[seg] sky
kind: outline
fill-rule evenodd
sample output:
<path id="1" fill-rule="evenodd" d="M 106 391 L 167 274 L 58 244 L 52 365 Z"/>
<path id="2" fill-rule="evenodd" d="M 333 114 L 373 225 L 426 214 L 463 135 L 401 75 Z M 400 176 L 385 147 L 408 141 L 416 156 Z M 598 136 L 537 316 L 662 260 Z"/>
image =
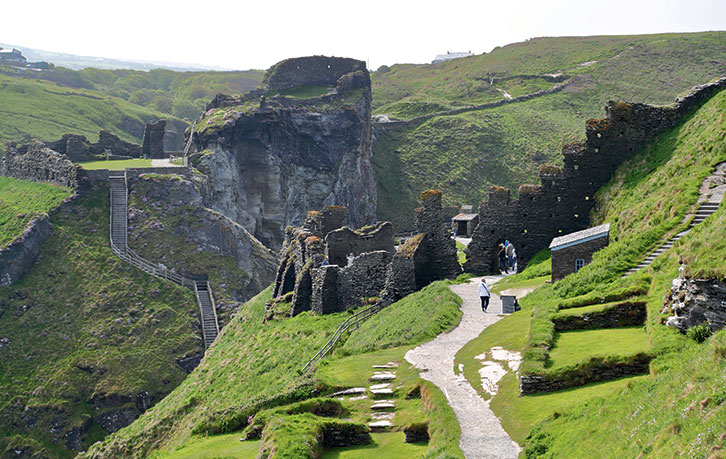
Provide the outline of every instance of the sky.
<path id="1" fill-rule="evenodd" d="M 3 2 L 1 9 L 0 42 L 56 52 L 118 59 L 202 64 L 232 69 L 265 69 L 284 58 L 318 54 L 351 57 L 367 61 L 371 69 L 396 63 L 427 63 L 447 51 L 489 52 L 495 47 L 536 37 L 635 34 L 726 30 L 726 0 L 532 0 L 427 1 L 391 0 L 344 1 L 315 0 L 299 1 L 263 0 L 253 3 L 246 0 L 127 0 L 114 2 L 94 0 L 19 0 Z"/>

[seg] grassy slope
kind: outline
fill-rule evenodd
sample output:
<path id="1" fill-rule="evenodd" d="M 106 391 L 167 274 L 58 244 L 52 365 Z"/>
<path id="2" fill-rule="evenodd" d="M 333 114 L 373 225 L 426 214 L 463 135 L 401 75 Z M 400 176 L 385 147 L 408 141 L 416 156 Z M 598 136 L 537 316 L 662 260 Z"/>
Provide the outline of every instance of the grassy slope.
<path id="1" fill-rule="evenodd" d="M 150 120 L 171 117 L 158 111 L 131 103 L 119 98 L 107 96 L 93 90 L 69 88 L 50 82 L 0 75 L 0 117 L 3 121 L 0 125 L 0 145 L 4 145 L 6 141 L 26 142 L 33 138 L 48 141 L 57 140 L 65 133 L 83 134 L 93 141 L 97 141 L 99 129 L 107 129 L 125 140 L 139 143 L 141 139 L 128 130 L 129 123 L 127 119 L 132 119 L 136 125 Z"/>
<path id="2" fill-rule="evenodd" d="M 264 407 L 311 396 L 314 385 L 325 387 L 326 382 L 314 377 L 300 377 L 297 372 L 317 351 L 347 316 L 347 312 L 322 316 L 303 313 L 293 318 L 263 324 L 264 306 L 272 291 L 268 288 L 243 306 L 210 349 L 201 365 L 172 393 L 134 423 L 106 440 L 103 444 L 93 448 L 89 453 L 131 456 L 146 456 L 151 449 L 172 450 L 181 446 L 195 433 L 211 432 L 218 433 L 233 431 L 245 426 L 248 416 Z M 399 302 L 382 311 L 351 334 L 343 348 L 342 355 L 369 351 L 366 343 L 378 338 L 381 348 L 420 343 L 442 331 L 452 328 L 459 320 L 459 299 L 441 281 L 416 294 L 416 301 Z M 407 321 L 412 329 L 403 340 L 395 327 L 380 335 L 380 323 L 391 323 L 395 320 Z M 290 394 L 286 399 L 268 400 L 281 394 Z"/>
<path id="3" fill-rule="evenodd" d="M 123 170 L 127 168 L 141 168 L 152 167 L 152 159 L 133 159 L 129 160 L 93 161 L 79 163 L 84 169 L 91 170 L 107 169 L 112 170 Z"/>
<path id="4" fill-rule="evenodd" d="M 189 291 L 151 277 L 127 265 L 113 256 L 108 246 L 108 206 L 107 190 L 101 189 L 78 199 L 76 206 L 60 212 L 52 218 L 53 233 L 43 246 L 38 263 L 16 285 L 0 288 L 0 336 L 10 339 L 10 345 L 2 349 L 3 357 L 0 364 L 0 451 L 4 451 L 14 434 L 21 435 L 11 442 L 18 449 L 37 440 L 37 449 L 46 448 L 45 453 L 60 457 L 73 455 L 52 440 L 51 427 L 56 425 L 63 444 L 62 435 L 73 427 L 84 425 L 100 413 L 90 402 L 93 398 L 127 396 L 133 398 L 144 389 L 157 401 L 183 380 L 185 375 L 174 360 L 201 350 L 199 332 L 193 324 L 197 317 L 197 305 Z M 91 423 L 89 442 L 102 438 L 103 432 L 97 424 Z M 37 418 L 35 428 L 27 430 L 25 420 L 29 415 Z"/>
<path id="5" fill-rule="evenodd" d="M 583 122 L 589 118 L 603 116 L 601 106 L 610 99 L 660 104 L 670 103 L 683 90 L 721 75 L 726 71 L 726 50 L 723 33 L 535 39 L 499 48 L 489 54 L 450 61 L 440 65 L 397 65 L 373 73 L 374 113 L 395 113 L 390 107 L 404 102 L 415 107 L 415 115 L 500 99 L 500 93 L 487 87 L 490 75 L 504 76 L 563 72 L 567 75 L 580 77 L 579 81 L 562 92 L 510 105 L 452 116 L 439 117 L 407 127 L 388 128 L 389 133 L 378 137 L 373 160 L 378 178 L 379 199 L 378 216 L 403 228 L 411 225 L 415 198 L 421 190 L 435 187 L 443 190 L 446 204 L 456 207 L 463 203 L 476 203 L 485 197 L 487 187 L 492 184 L 516 187 L 522 183 L 537 182 L 537 167 L 544 162 L 559 163 L 561 144 L 581 137 Z M 516 96 L 519 82 L 527 89 L 532 81 L 513 78 L 500 84 Z M 586 67 L 577 64 L 598 61 Z M 421 110 L 421 106 L 431 106 L 431 110 Z"/>
<path id="6" fill-rule="evenodd" d="M 7 177 L 0 177 L 0 248 L 5 247 L 16 238 L 21 235 L 30 221 L 34 218 L 47 212 L 56 207 L 66 198 L 70 195 L 70 191 L 66 188 L 51 184 L 19 180 Z"/>
<path id="7" fill-rule="evenodd" d="M 654 427 L 644 426 L 649 422 L 666 432 L 677 433 L 682 427 L 668 427 L 674 422 L 675 408 L 656 416 L 655 411 L 675 404 L 679 396 L 668 397 L 666 393 L 674 387 L 692 387 L 693 397 L 706 398 L 713 382 L 697 372 L 689 376 L 700 364 L 704 367 L 697 371 L 720 373 L 719 366 L 702 359 L 699 364 L 679 368 L 677 357 L 669 351 L 685 349 L 695 357 L 696 352 L 682 335 L 662 325 L 661 309 L 663 293 L 677 274 L 677 257 L 689 260 L 688 270 L 696 275 L 724 277 L 724 245 L 720 233 L 725 223 L 722 211 L 697 227 L 672 250 L 655 262 L 651 271 L 652 285 L 648 299 L 649 316 L 647 326 L 651 346 L 658 356 L 650 367 L 659 376 L 655 379 L 645 376 L 595 384 L 550 394 L 520 397 L 516 378 L 512 372 L 501 381 L 499 394 L 492 400 L 492 409 L 502 418 L 505 429 L 518 441 L 524 441 L 531 429 L 547 418 L 544 428 L 528 443 L 532 454 L 552 454 L 556 457 L 573 457 L 600 456 L 606 438 L 609 445 L 615 443 L 612 457 L 636 456 L 638 445 L 645 451 L 673 442 L 655 439 Z M 613 226 L 611 245 L 597 254 L 592 264 L 554 285 L 546 285 L 522 299 L 523 314 L 514 314 L 488 328 L 457 355 L 456 364 L 463 363 L 465 376 L 477 387 L 478 366 L 473 357 L 496 345 L 515 351 L 523 351 L 531 333 L 541 333 L 536 327 L 530 329 L 529 322 L 533 308 L 560 303 L 562 299 L 594 291 L 609 292 L 620 285 L 619 275 L 628 267 L 640 260 L 651 247 L 668 234 L 678 231 L 687 211 L 696 201 L 698 186 L 716 163 L 726 160 L 726 126 L 722 115 L 726 110 L 726 91 L 713 98 L 683 124 L 665 133 L 619 169 L 613 180 L 598 192 L 599 211 L 593 215 L 596 223 L 610 222 Z M 676 442 L 680 445 L 709 436 L 708 429 L 698 432 L 693 421 L 689 421 L 691 432 Z M 543 264 L 529 266 L 525 272 L 507 279 L 513 287 L 528 280 L 530 269 L 540 271 Z M 636 413 L 637 426 L 632 420 L 638 406 L 654 406 L 646 418 Z M 706 416 L 707 411 L 690 410 L 686 417 Z M 666 447 L 660 454 L 671 455 L 675 451 Z M 631 434 L 640 436 L 638 442 L 630 442 Z"/>

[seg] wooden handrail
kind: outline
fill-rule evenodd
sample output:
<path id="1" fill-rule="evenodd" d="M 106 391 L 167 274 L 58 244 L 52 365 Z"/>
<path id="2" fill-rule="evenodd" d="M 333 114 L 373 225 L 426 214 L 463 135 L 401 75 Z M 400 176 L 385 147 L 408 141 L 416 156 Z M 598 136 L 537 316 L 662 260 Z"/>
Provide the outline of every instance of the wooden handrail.
<path id="1" fill-rule="evenodd" d="M 360 327 L 360 324 L 383 309 L 383 305 L 379 303 L 368 307 L 352 315 L 340 324 L 336 331 L 321 349 L 307 363 L 302 370 L 302 374 L 304 374 L 329 353 L 344 333 L 352 329 L 356 329 Z"/>

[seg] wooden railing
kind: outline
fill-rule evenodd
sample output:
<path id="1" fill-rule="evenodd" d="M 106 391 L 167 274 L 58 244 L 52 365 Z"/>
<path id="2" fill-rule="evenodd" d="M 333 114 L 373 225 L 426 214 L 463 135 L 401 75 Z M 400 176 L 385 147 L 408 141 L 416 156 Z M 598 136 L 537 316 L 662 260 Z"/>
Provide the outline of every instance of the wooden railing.
<path id="1" fill-rule="evenodd" d="M 360 324 L 379 312 L 384 306 L 380 303 L 368 307 L 354 314 L 341 323 L 337 330 L 324 346 L 307 363 L 302 370 L 303 375 L 308 371 L 332 350 L 344 333 L 359 328 Z"/>

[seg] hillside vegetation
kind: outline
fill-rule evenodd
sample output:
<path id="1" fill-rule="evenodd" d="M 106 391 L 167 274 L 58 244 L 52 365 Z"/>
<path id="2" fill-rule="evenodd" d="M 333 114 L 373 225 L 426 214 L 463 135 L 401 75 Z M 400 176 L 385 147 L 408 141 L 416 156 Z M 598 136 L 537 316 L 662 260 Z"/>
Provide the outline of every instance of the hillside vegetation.
<path id="1" fill-rule="evenodd" d="M 398 65 L 383 67 L 372 74 L 374 114 L 386 114 L 395 119 L 412 120 L 407 124 L 379 124 L 373 159 L 378 179 L 378 218 L 395 222 L 398 230 L 412 226 L 415 197 L 423 190 L 433 187 L 443 190 L 447 205 L 456 207 L 463 203 L 476 204 L 485 198 L 487 188 L 492 184 L 511 187 L 514 192 L 521 183 L 537 183 L 537 168 L 544 163 L 561 163 L 560 149 L 564 143 L 582 138 L 584 120 L 602 116 L 602 108 L 608 99 L 667 105 L 684 90 L 726 73 L 726 32 L 709 33 L 595 37 L 539 38 L 498 48 L 488 54 L 453 60 L 439 65 Z M 559 85 L 566 85 L 558 92 L 489 108 L 475 108 L 479 105 L 505 99 L 500 89 L 515 97 Z M 446 115 L 446 110 L 474 107 L 466 112 Z"/>
<path id="2" fill-rule="evenodd" d="M 3 152 L 6 141 L 27 142 L 34 138 L 44 141 L 58 140 L 65 133 L 83 134 L 92 141 L 97 141 L 99 131 L 105 128 L 126 141 L 141 143 L 145 122 L 163 118 L 170 119 L 169 129 L 177 125 L 179 130 L 188 123 L 158 111 L 88 89 L 76 89 L 46 81 L 31 80 L 0 74 L 0 117 L 3 121 L 0 125 L 0 142 Z M 177 137 L 184 133 L 177 131 Z"/>
<path id="3" fill-rule="evenodd" d="M 19 180 L 12 178 L 0 176 L 0 248 L 3 248 L 23 233 L 29 223 L 35 218 L 48 212 L 57 206 L 72 193 L 64 187 L 52 184 Z"/>
<path id="4" fill-rule="evenodd" d="M 385 363 L 391 359 L 401 361 L 407 349 L 455 326 L 461 316 L 459 309 L 461 300 L 449 290 L 445 282 L 438 282 L 388 307 L 349 335 L 338 353 L 342 360 L 328 359 L 321 364 L 325 369 L 311 375 L 302 375 L 298 372 L 323 345 L 349 312 L 318 316 L 307 311 L 292 318 L 263 322 L 265 303 L 271 297 L 270 287 L 244 305 L 224 329 L 199 366 L 180 387 L 131 425 L 89 450 L 89 458 L 95 454 L 141 457 L 148 455 L 150 450 L 162 449 L 169 452 L 186 444 L 194 444 L 200 440 L 192 435 L 222 434 L 239 430 L 247 425 L 251 417 L 262 410 L 331 392 L 333 388 L 364 384 L 372 371 L 371 366 L 360 362 Z M 427 387 L 430 403 L 439 413 L 438 439 L 431 444 L 434 449 L 458 451 L 458 435 L 453 434 L 450 411 L 441 394 L 433 387 Z M 414 370 L 407 370 L 406 384 L 414 384 L 419 378 Z M 386 355 L 360 354 L 394 347 Z M 408 324 L 409 333 L 402 336 L 399 329 Z M 355 411 L 361 408 L 355 404 L 346 408 Z M 365 343 L 379 342 L 377 346 L 371 347 Z M 382 323 L 391 324 L 386 328 L 380 327 Z M 422 408 L 419 401 L 416 409 L 420 412 Z"/>
<path id="5" fill-rule="evenodd" d="M 187 376 L 176 360 L 202 352 L 201 336 L 198 326 L 198 308 L 191 292 L 145 274 L 115 257 L 108 244 L 108 191 L 102 188 L 76 199 L 75 204 L 67 205 L 51 218 L 52 234 L 43 245 L 37 262 L 17 284 L 0 288 L 0 336 L 3 340 L 0 363 L 0 456 L 8 456 L 13 449 L 44 457 L 69 457 L 107 435 L 101 425 L 113 425 L 113 420 L 133 419 L 141 406 L 158 402 Z M 26 188 L 46 187 L 59 191 L 47 185 L 23 182 Z"/>
<path id="6" fill-rule="evenodd" d="M 688 262 L 685 273 L 707 278 L 726 279 L 723 237 L 724 211 L 722 206 L 719 212 L 700 224 L 648 268 L 621 280 L 621 274 L 644 258 L 649 250 L 687 225 L 686 215 L 695 208 L 700 185 L 718 163 L 726 161 L 726 91 L 722 91 L 679 125 L 664 132 L 618 169 L 612 180 L 596 196 L 599 208 L 593 215 L 593 224 L 611 223 L 611 245 L 596 253 L 591 264 L 555 284 L 542 286 L 521 300 L 524 315 L 513 314 L 492 326 L 457 355 L 457 363 L 464 363 L 464 375 L 480 389 L 477 371 L 481 364 L 471 357 L 498 345 L 524 354 L 521 374 L 587 380 L 607 361 L 618 365 L 652 357 L 649 374 L 606 382 L 593 383 L 557 392 L 520 396 L 518 382 L 512 371 L 501 380 L 499 393 L 493 398 L 492 407 L 511 436 L 525 445 L 525 457 L 635 457 L 641 455 L 706 457 L 726 446 L 723 427 L 726 416 L 721 389 L 724 372 L 724 332 L 720 332 L 704 344 L 698 344 L 664 324 L 669 312 L 663 310 L 663 297 L 678 274 L 679 260 Z M 648 314 L 643 326 L 555 332 L 551 321 L 596 312 L 642 300 Z M 507 280 L 510 288 L 530 280 L 528 270 Z M 542 262 L 530 269 L 541 271 Z"/>

